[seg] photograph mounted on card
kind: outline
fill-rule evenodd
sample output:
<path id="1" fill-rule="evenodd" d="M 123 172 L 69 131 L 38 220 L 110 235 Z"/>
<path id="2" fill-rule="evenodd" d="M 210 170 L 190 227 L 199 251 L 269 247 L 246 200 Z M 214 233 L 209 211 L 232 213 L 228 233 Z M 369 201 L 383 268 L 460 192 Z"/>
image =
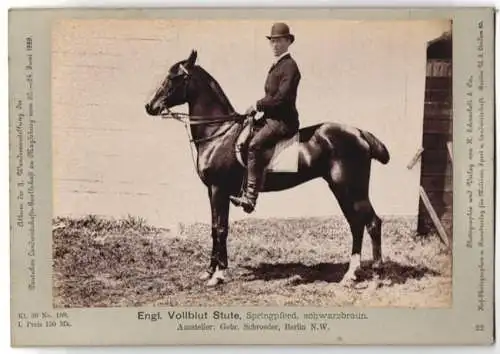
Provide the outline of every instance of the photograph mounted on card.
<path id="1" fill-rule="evenodd" d="M 18 345 L 139 344 L 365 344 L 490 343 L 493 339 L 493 251 L 493 201 L 490 196 L 493 186 L 493 83 L 493 13 L 491 9 L 375 10 L 212 9 L 108 10 L 63 9 L 47 11 L 11 10 L 11 78 L 10 82 L 13 174 L 11 194 L 13 275 L 13 342 Z M 403 319 L 420 329 L 419 339 L 398 324 Z M 453 329 L 440 325 L 460 318 L 463 325 Z"/>
<path id="2" fill-rule="evenodd" d="M 353 21 L 290 21 L 298 37 L 293 43 L 288 37 L 264 37 L 275 29 L 266 21 L 245 21 L 236 26 L 233 21 L 113 20 L 61 20 L 52 29 L 54 212 L 58 227 L 53 233 L 56 256 L 54 260 L 54 306 L 185 305 L 350 305 L 357 302 L 362 306 L 450 307 L 451 303 L 451 257 L 437 236 L 418 237 L 417 224 L 421 170 L 405 170 L 406 160 L 422 142 L 422 136 L 435 138 L 433 153 L 448 153 L 442 148 L 451 137 L 451 115 L 440 117 L 440 127 L 423 127 L 426 107 L 451 107 L 451 76 L 438 76 L 447 86 L 426 90 L 426 82 L 436 82 L 435 77 L 426 75 L 433 58 L 426 62 L 426 43 L 451 31 L 451 21 L 374 21 L 361 24 Z M 425 174 L 438 201 L 445 190 L 434 185 L 451 179 L 446 158 L 428 163 L 434 175 Z M 277 156 L 294 156 L 296 167 L 286 171 L 266 170 L 278 145 Z M 366 253 L 367 267 L 361 267 L 364 228 L 372 242 L 373 254 Z M 451 63 L 451 36 L 442 38 L 441 61 Z M 192 291 L 216 285 L 227 288 L 222 296 L 206 297 L 204 291 Z M 314 35 L 320 28 L 333 33 L 351 33 L 326 43 L 322 37 Z M 372 296 L 357 300 L 352 287 L 374 287 Z M 244 110 L 253 101 L 264 117 L 254 121 Z M 96 287 L 94 296 L 87 296 L 88 280 Z M 231 35 L 213 42 L 232 27 Z M 382 255 L 382 224 L 385 229 Z M 451 194 L 446 206 L 451 211 Z M 238 76 L 251 76 L 242 82 Z M 89 241 L 88 233 L 98 238 Z M 384 81 L 384 90 L 376 89 Z"/>

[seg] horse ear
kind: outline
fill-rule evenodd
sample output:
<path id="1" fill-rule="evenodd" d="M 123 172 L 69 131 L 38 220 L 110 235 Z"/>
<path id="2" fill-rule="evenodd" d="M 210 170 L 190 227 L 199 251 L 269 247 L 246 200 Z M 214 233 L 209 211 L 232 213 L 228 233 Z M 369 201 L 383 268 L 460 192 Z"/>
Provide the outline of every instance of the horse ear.
<path id="1" fill-rule="evenodd" d="M 187 65 L 190 67 L 194 66 L 195 63 L 197 59 L 197 52 L 196 50 L 192 50 L 190 55 L 188 59 L 187 60 Z"/>

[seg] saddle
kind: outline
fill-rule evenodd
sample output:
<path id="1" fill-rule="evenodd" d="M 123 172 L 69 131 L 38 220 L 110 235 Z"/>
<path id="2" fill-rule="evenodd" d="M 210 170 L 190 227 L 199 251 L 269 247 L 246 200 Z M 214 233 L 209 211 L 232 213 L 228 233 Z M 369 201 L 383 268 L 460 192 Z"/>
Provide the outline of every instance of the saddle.
<path id="1" fill-rule="evenodd" d="M 277 172 L 296 173 L 298 170 L 299 144 L 299 134 L 298 132 L 290 138 L 278 142 L 273 150 L 271 159 L 269 163 L 265 168 L 266 172 Z M 247 151 L 248 145 L 256 130 L 254 118 L 250 117 L 244 121 L 243 128 L 237 138 L 235 145 L 236 157 L 238 161 L 243 167 L 247 168 Z"/>

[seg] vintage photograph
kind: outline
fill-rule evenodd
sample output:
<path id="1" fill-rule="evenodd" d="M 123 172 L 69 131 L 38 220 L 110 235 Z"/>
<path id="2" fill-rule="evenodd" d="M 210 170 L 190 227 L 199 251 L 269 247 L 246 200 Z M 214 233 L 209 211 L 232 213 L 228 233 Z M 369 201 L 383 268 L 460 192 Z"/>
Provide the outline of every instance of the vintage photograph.
<path id="1" fill-rule="evenodd" d="M 53 209 L 52 232 L 52 289 L 53 308 L 135 307 L 142 306 L 298 306 L 385 308 L 450 308 L 452 304 L 452 252 L 453 158 L 452 27 L 450 19 L 375 20 L 303 19 L 295 18 L 204 19 L 60 19 L 51 26 L 51 84 Z"/>

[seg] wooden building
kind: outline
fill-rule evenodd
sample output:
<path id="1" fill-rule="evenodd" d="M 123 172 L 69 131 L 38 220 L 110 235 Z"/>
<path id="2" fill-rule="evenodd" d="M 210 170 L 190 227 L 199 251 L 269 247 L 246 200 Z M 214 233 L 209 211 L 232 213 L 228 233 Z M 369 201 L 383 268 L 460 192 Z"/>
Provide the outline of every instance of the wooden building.
<path id="1" fill-rule="evenodd" d="M 452 178 L 453 171 L 452 164 L 452 126 L 453 122 L 452 101 L 452 37 L 450 33 L 445 33 L 440 37 L 428 43 L 427 54 L 427 72 L 426 77 L 423 128 L 423 151 L 421 157 L 421 185 L 445 230 L 450 242 L 452 233 L 452 207 L 453 203 Z M 421 234 L 426 234 L 436 230 L 429 213 L 421 198 L 419 204 L 418 231 Z"/>

